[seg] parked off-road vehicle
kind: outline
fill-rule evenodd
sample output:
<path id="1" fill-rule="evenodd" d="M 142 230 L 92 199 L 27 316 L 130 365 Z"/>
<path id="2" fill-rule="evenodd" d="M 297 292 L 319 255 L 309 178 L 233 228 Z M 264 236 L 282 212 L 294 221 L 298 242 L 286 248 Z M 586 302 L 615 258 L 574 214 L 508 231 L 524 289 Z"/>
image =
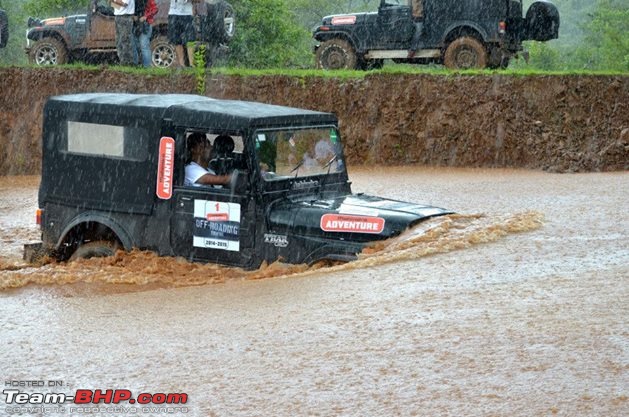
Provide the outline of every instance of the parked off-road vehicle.
<path id="1" fill-rule="evenodd" d="M 418 63 L 441 63 L 451 69 L 484 68 L 506 68 L 511 58 L 523 51 L 522 42 L 528 40 L 545 41 L 558 38 L 559 22 L 559 10 L 551 3 L 543 0 L 534 2 L 523 17 L 522 0 L 381 0 L 378 12 L 326 16 L 314 31 L 314 37 L 319 43 L 315 48 L 317 67 L 327 69 L 368 69 L 382 67 L 384 59 L 391 59 L 395 62 Z M 409 54 L 415 32 L 419 26 L 423 29 L 418 33 L 419 49 L 413 54 Z"/>
<path id="2" fill-rule="evenodd" d="M 5 11 L 0 9 L 0 48 L 4 48 L 7 45 L 9 37 L 9 26 L 8 19 L 7 15 Z"/>
<path id="3" fill-rule="evenodd" d="M 126 250 L 137 248 L 154 251 L 161 255 L 181 256 L 191 260 L 256 268 L 264 261 L 282 260 L 291 263 L 311 263 L 321 260 L 351 261 L 370 242 L 389 238 L 428 218 L 449 213 L 443 209 L 359 194 L 352 194 L 344 160 L 337 118 L 333 114 L 252 102 L 221 100 L 192 95 L 142 95 L 97 93 L 51 97 L 44 107 L 42 176 L 40 188 L 38 217 L 42 231 L 42 243 L 25 246 L 25 259 L 30 259 L 34 253 L 48 253 L 63 259 L 110 255 L 118 248 Z M 186 140 L 192 132 L 203 133 L 213 144 L 210 166 L 219 175 L 231 175 L 231 187 L 185 186 L 185 167 L 190 157 Z"/>
<path id="4" fill-rule="evenodd" d="M 54 65 L 63 64 L 73 61 L 99 61 L 104 59 L 113 61 L 117 60 L 116 51 L 114 11 L 108 0 L 92 0 L 86 14 L 41 20 L 29 18 L 26 50 L 30 63 L 38 65 Z M 232 6 L 223 0 L 205 0 L 205 14 L 197 16 L 196 23 L 199 40 L 208 45 L 206 62 L 211 63 L 225 51 L 234 34 L 235 28 L 235 18 Z M 154 22 L 151 43 L 153 65 L 160 67 L 169 67 L 176 61 L 175 48 L 169 42 L 167 36 L 167 27 L 169 4 L 170 0 L 155 0 L 159 10 Z"/>

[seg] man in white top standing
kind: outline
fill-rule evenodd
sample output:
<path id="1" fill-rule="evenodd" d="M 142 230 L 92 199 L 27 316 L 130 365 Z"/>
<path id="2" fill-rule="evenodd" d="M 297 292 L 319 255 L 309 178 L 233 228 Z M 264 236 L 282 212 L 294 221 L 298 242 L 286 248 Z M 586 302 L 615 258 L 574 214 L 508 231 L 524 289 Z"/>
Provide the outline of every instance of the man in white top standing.
<path id="1" fill-rule="evenodd" d="M 204 133 L 194 132 L 187 139 L 187 148 L 190 155 L 190 159 L 185 167 L 185 177 L 184 186 L 215 185 L 229 185 L 231 180 L 231 175 L 217 175 L 211 170 L 207 168 L 210 160 L 212 146 Z"/>
<path id="2" fill-rule="evenodd" d="M 175 46 L 178 64 L 181 68 L 185 66 L 185 57 L 184 47 L 185 45 L 188 53 L 188 60 L 191 67 L 194 59 L 194 47 L 187 44 L 196 41 L 196 34 L 193 23 L 193 7 L 192 0 L 171 0 L 170 5 L 168 19 L 168 36 L 169 42 Z"/>
<path id="3" fill-rule="evenodd" d="M 135 10 L 135 0 L 111 0 L 114 10 L 115 21 L 116 43 L 117 52 L 119 59 L 121 65 L 127 66 L 131 66 L 135 65 L 134 52 L 135 43 L 133 39 L 134 18 Z"/>

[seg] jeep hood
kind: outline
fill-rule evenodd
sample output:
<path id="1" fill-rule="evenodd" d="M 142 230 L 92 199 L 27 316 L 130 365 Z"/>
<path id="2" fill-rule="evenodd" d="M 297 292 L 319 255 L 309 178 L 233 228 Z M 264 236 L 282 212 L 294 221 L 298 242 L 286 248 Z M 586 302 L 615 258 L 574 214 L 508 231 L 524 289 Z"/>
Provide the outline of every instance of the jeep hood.
<path id="1" fill-rule="evenodd" d="M 269 212 L 267 217 L 271 230 L 280 231 L 289 235 L 304 236 L 316 236 L 360 242 L 365 242 L 384 239 L 397 235 L 411 226 L 423 220 L 433 217 L 453 213 L 441 208 L 387 199 L 361 194 L 351 194 L 329 199 L 322 198 L 291 200 L 283 200 L 273 205 Z"/>

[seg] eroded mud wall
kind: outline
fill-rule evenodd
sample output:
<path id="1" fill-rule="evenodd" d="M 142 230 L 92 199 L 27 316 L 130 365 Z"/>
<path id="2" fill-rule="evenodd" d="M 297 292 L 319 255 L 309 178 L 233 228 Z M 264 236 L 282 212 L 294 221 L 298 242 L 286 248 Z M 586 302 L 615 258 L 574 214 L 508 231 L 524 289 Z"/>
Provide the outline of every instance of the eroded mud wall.
<path id="1" fill-rule="evenodd" d="M 475 76 L 389 75 L 376 74 L 360 79 L 270 77 L 207 76 L 207 96 L 251 100 L 334 112 L 339 116 L 349 164 L 413 164 L 482 167 L 517 167 L 558 171 L 590 171 L 629 169 L 629 77 L 611 76 L 541 76 L 517 77 L 500 75 Z M 41 112 L 46 98 L 50 95 L 98 91 L 148 93 L 195 93 L 196 81 L 193 76 L 179 73 L 168 76 L 141 76 L 102 69 L 95 71 L 77 70 L 0 68 L 0 169 L 3 174 L 39 173 L 41 159 Z"/>

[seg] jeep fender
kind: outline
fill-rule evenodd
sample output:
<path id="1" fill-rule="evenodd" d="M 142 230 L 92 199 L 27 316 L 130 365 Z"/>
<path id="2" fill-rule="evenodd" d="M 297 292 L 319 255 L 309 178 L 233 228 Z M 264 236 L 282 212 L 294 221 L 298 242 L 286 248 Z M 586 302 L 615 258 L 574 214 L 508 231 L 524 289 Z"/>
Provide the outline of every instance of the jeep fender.
<path id="1" fill-rule="evenodd" d="M 332 31 L 328 32 L 320 32 L 316 34 L 316 38 L 319 42 L 323 42 L 327 41 L 331 39 L 342 39 L 350 43 L 353 48 L 355 49 L 356 53 L 363 52 L 362 48 L 359 48 L 359 44 L 357 40 L 349 33 L 342 31 Z M 324 36 L 318 36 L 322 34 Z"/>
<path id="2" fill-rule="evenodd" d="M 59 31 L 48 29 L 44 30 L 32 30 L 28 32 L 27 37 L 29 40 L 36 41 L 46 38 L 51 37 L 55 38 L 63 42 L 64 46 L 68 49 L 68 41 Z"/>
<path id="3" fill-rule="evenodd" d="M 122 225 L 111 219 L 97 212 L 84 212 L 75 217 L 66 227 L 61 234 L 54 249 L 60 249 L 63 244 L 72 231 L 78 226 L 88 223 L 94 223 L 102 225 L 111 231 L 118 239 L 126 251 L 127 250 L 131 250 L 133 246 L 133 242 L 129 234 Z"/>
<path id="4" fill-rule="evenodd" d="M 444 32 L 445 36 L 441 40 L 443 48 L 456 39 L 463 36 L 469 36 L 480 37 L 479 40 L 486 43 L 492 41 L 486 31 L 480 26 L 474 22 L 470 21 L 459 21 L 450 25 Z"/>

